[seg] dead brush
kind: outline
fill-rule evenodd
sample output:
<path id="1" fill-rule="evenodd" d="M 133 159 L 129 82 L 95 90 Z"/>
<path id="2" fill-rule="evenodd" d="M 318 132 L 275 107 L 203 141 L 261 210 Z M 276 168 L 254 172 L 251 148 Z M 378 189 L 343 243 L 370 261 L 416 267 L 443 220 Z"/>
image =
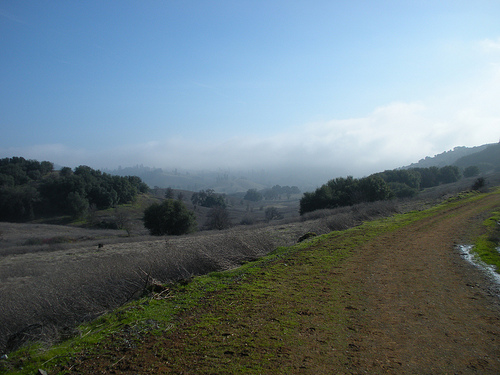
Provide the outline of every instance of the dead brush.
<path id="1" fill-rule="evenodd" d="M 167 298 L 172 297 L 172 292 L 170 288 L 169 288 L 158 280 L 151 276 L 151 272 L 147 272 L 142 269 L 139 270 L 146 276 L 145 278 L 142 295 L 150 295 L 152 299 L 158 300 Z"/>
<path id="2" fill-rule="evenodd" d="M 333 216 L 326 217 L 322 220 L 325 226 L 331 231 L 335 231 L 344 230 L 354 226 L 359 222 L 359 218 L 357 222 L 352 214 L 341 213 Z"/>

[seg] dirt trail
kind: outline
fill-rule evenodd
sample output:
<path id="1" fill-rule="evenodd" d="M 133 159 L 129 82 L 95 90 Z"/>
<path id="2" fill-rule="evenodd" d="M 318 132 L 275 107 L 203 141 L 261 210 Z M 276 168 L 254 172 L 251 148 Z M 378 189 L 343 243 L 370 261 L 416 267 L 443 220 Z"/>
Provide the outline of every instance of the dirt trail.
<path id="1" fill-rule="evenodd" d="M 500 374 L 500 318 L 498 306 L 499 296 L 491 292 L 491 285 L 481 272 L 461 259 L 454 246 L 470 227 L 470 221 L 481 212 L 481 207 L 470 204 L 465 207 L 420 221 L 408 227 L 379 237 L 359 250 L 350 263 L 350 272 L 346 272 L 346 282 L 359 282 L 362 286 L 362 298 L 358 307 L 363 312 L 358 318 L 357 332 L 353 337 L 355 341 L 351 355 L 353 372 L 427 374 L 448 373 L 452 374 L 473 373 Z M 488 200 L 499 199 L 495 195 Z"/>
<path id="2" fill-rule="evenodd" d="M 353 250 L 352 256 L 334 266 L 315 263 L 314 250 L 300 252 L 287 261 L 291 276 L 285 279 L 272 279 L 272 271 L 267 272 L 269 279 L 259 298 L 240 292 L 244 285 L 236 286 L 224 295 L 225 300 L 214 296 L 184 316 L 177 329 L 161 337 L 148 337 L 137 347 L 127 348 L 117 342 L 104 345 L 99 357 L 83 355 L 69 367 L 71 373 L 157 374 L 164 373 L 189 374 L 226 374 L 232 372 L 223 366 L 236 363 L 248 369 L 246 373 L 348 374 L 500 374 L 500 316 L 499 299 L 485 275 L 462 259 L 454 246 L 471 236 L 485 211 L 500 206 L 500 194 L 495 194 L 481 200 L 453 208 L 375 238 Z M 314 278 L 315 287 L 305 290 L 303 286 L 307 277 Z M 207 315 L 215 322 L 201 328 L 198 324 Z M 312 276 L 307 276 L 312 269 L 317 270 Z M 245 305 L 245 310 L 237 310 L 239 305 Z"/>

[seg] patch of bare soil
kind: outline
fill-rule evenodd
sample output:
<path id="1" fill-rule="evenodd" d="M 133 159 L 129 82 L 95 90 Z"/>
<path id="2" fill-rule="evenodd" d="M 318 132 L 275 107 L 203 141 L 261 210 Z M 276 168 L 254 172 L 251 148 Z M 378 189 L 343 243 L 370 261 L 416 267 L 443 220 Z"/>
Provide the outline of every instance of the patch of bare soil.
<path id="1" fill-rule="evenodd" d="M 363 312 L 355 317 L 357 324 L 350 353 L 351 362 L 350 369 L 353 373 L 464 374 L 469 373 L 500 374 L 500 322 L 498 289 L 480 271 L 461 259 L 456 248 L 457 241 L 464 241 L 473 221 L 481 211 L 481 207 L 470 204 L 465 207 L 420 221 L 413 225 L 380 237 L 358 250 L 350 265 L 345 282 L 360 283 L 362 292 L 357 308 Z M 490 200 L 499 199 L 493 195 Z"/>
<path id="2" fill-rule="evenodd" d="M 177 330 L 158 337 L 149 337 L 142 343 L 132 347 L 119 343 L 127 337 L 118 335 L 115 342 L 104 346 L 99 356 L 82 355 L 65 369 L 72 373 L 158 374 L 163 373 L 192 374 L 199 373 L 228 374 L 225 363 L 260 358 L 262 370 L 252 367 L 249 373 L 345 374 L 500 374 L 500 314 L 498 293 L 485 276 L 462 259 L 455 246 L 473 235 L 484 212 L 499 205 L 499 195 L 492 195 L 480 201 L 453 208 L 390 233 L 379 236 L 354 250 L 352 256 L 335 268 L 315 276 L 315 290 L 300 290 L 300 273 L 296 276 L 295 296 L 290 295 L 290 303 L 285 306 L 273 304 L 272 292 L 268 292 L 266 303 L 250 308 L 246 316 L 230 317 L 216 315 L 231 309 L 214 309 L 215 299 L 187 314 Z M 286 313 L 278 314 L 279 309 L 302 311 L 300 325 L 293 340 L 278 336 L 271 329 L 277 320 L 286 318 Z M 210 358 L 209 345 L 205 351 L 189 344 L 197 341 L 221 346 L 232 336 L 247 336 L 254 346 L 223 351 L 223 358 Z M 189 329 L 203 316 L 213 314 L 214 319 L 226 319 L 228 326 L 216 335 Z M 340 296 L 347 319 L 343 322 L 329 321 L 330 317 L 321 310 Z M 313 265 L 303 252 L 296 262 L 304 270 Z M 343 325 L 338 332 L 347 342 L 339 342 L 328 326 Z M 200 369 L 196 364 L 211 361 L 216 364 L 209 373 Z M 256 344 L 262 337 L 262 342 L 283 341 L 275 348 Z M 275 280 L 278 288 L 282 280 Z M 331 283 L 337 277 L 341 282 Z M 173 371 L 172 362 L 178 363 Z"/>

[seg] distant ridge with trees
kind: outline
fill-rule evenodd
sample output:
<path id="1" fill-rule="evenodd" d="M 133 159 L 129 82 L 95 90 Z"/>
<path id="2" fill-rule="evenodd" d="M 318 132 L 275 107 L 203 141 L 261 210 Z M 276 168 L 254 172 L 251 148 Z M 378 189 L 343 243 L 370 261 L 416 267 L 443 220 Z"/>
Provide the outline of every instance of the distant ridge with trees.
<path id="1" fill-rule="evenodd" d="M 455 165 L 464 168 L 471 165 L 477 164 L 471 161 L 470 157 L 476 158 L 477 157 L 483 158 L 480 154 L 487 149 L 493 147 L 493 148 L 498 147 L 498 144 L 493 143 L 491 144 L 486 144 L 479 146 L 471 147 L 459 146 L 455 147 L 451 150 L 445 151 L 432 157 L 428 156 L 420 160 L 416 163 L 413 163 L 407 166 L 403 167 L 404 169 L 436 167 L 441 167 L 449 165 Z"/>
<path id="2" fill-rule="evenodd" d="M 453 164 L 461 168 L 466 168 L 470 166 L 477 166 L 481 173 L 485 173 L 491 171 L 500 171 L 500 143 L 496 143 L 498 144 L 487 145 L 487 147 L 480 151 L 476 153 L 461 157 Z"/>

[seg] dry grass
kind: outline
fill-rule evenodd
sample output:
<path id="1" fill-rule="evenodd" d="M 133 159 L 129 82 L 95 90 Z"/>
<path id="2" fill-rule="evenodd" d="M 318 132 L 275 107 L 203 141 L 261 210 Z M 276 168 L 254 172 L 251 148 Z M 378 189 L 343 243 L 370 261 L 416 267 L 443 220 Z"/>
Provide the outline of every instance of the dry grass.
<path id="1" fill-rule="evenodd" d="M 38 337 L 57 339 L 57 333 L 66 327 L 66 331 L 80 322 L 93 318 L 130 300 L 144 292 L 147 275 L 166 283 L 213 271 L 236 267 L 243 262 L 257 258 L 273 250 L 278 246 L 293 243 L 300 234 L 301 229 L 287 226 L 281 228 L 243 228 L 217 232 L 204 232 L 190 236 L 154 238 L 147 236 L 132 238 L 114 236 L 103 239 L 89 234 L 84 241 L 25 246 L 20 244 L 27 242 L 27 237 L 15 240 L 12 233 L 3 241 L 0 262 L 0 346 L 3 351 L 14 349 L 32 334 Z M 57 227 L 53 234 L 48 226 L 43 228 L 47 231 L 43 237 L 37 234 L 30 238 L 53 238 L 61 236 Z M 104 247 L 99 248 L 97 243 L 104 243 Z M 25 229 L 29 229 L 29 225 L 25 224 Z"/>

